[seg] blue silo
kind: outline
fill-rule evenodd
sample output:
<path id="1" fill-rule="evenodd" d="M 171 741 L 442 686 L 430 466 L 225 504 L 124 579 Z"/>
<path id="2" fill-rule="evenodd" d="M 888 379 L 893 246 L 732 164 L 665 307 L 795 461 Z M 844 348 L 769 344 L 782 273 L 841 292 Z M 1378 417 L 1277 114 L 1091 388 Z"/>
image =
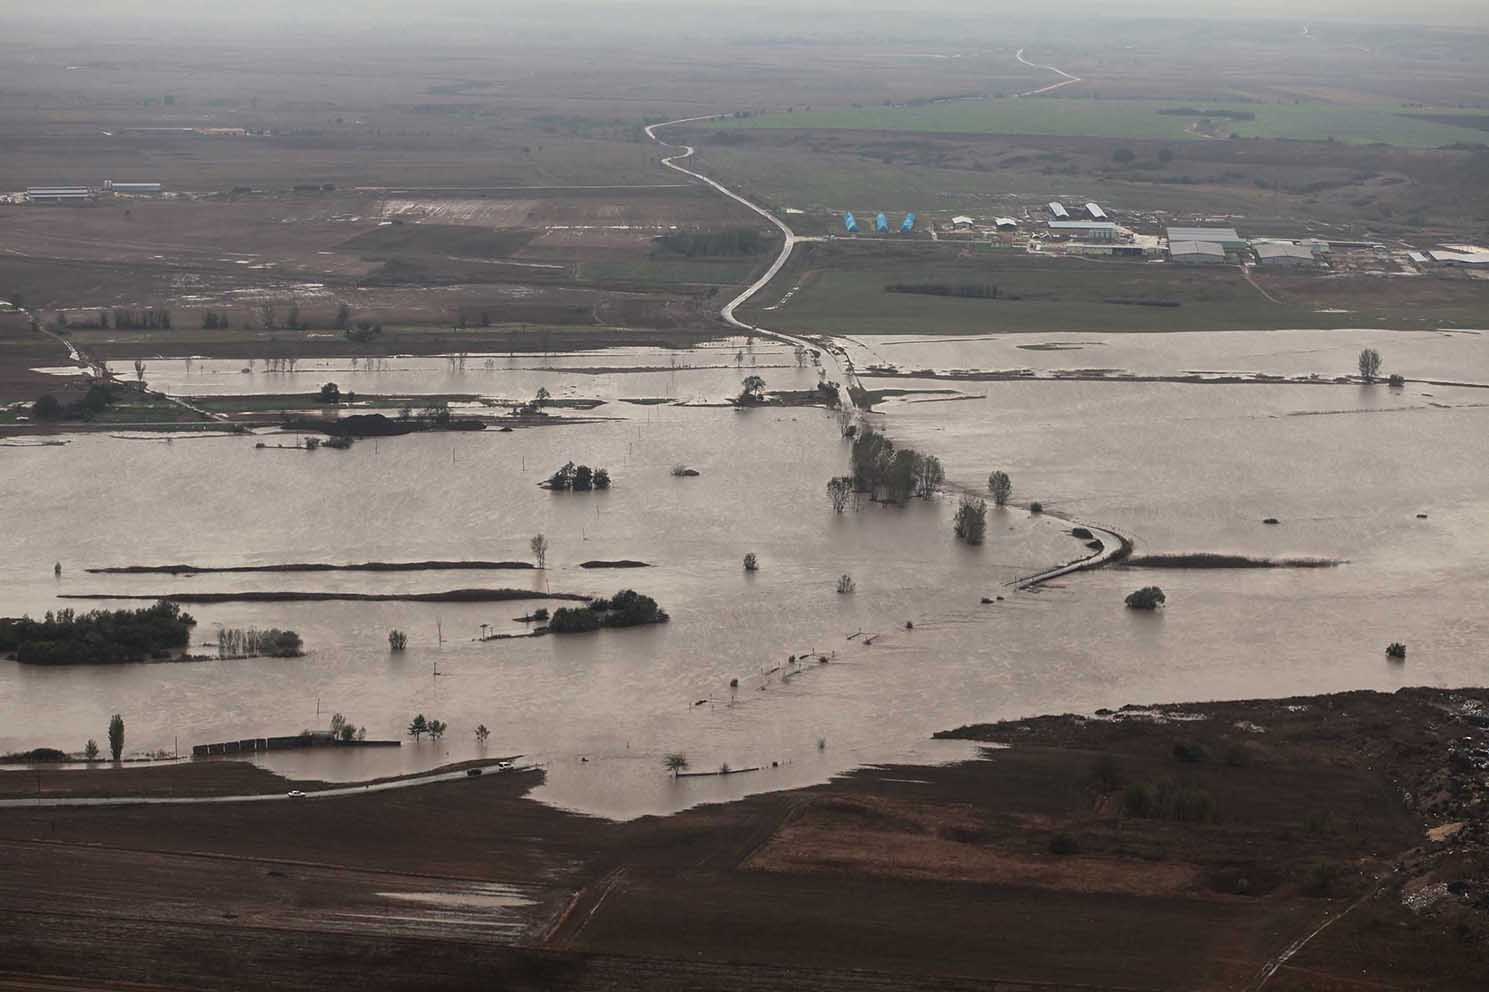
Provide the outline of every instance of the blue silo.
<path id="1" fill-rule="evenodd" d="M 889 229 L 889 224 L 886 215 L 882 212 L 876 215 L 875 227 L 877 233 L 888 233 Z"/>
<path id="2" fill-rule="evenodd" d="M 855 216 L 850 212 L 844 214 L 844 224 L 845 228 L 848 233 L 858 233 L 858 227 Z"/>
<path id="3" fill-rule="evenodd" d="M 915 212 L 910 212 L 905 217 L 900 227 L 900 233 L 905 234 L 913 232 L 917 218 Z"/>

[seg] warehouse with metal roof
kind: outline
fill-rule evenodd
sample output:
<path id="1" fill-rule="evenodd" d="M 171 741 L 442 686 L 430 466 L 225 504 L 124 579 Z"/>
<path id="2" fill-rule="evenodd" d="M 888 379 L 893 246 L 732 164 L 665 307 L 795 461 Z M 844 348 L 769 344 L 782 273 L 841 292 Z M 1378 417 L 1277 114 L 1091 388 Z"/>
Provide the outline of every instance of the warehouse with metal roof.
<path id="1" fill-rule="evenodd" d="M 1097 241 L 1116 241 L 1119 227 L 1113 222 L 1083 221 L 1051 221 L 1048 225 L 1051 232 L 1062 237 L 1079 237 Z"/>
<path id="2" fill-rule="evenodd" d="M 1224 263 L 1227 257 L 1225 248 L 1220 243 L 1188 240 L 1190 241 L 1169 241 L 1169 256 L 1172 262 L 1184 264 L 1213 264 Z"/>
<path id="3" fill-rule="evenodd" d="M 1106 213 L 1098 204 L 1093 201 L 1085 204 L 1085 209 L 1091 219 L 1097 221 L 1105 221 L 1109 219 Z"/>
<path id="4" fill-rule="evenodd" d="M 1317 264 L 1317 259 L 1311 247 L 1287 242 L 1259 242 L 1252 246 L 1260 264 L 1277 267 L 1296 266 L 1311 266 Z"/>
<path id="5" fill-rule="evenodd" d="M 1048 204 L 1048 210 L 1053 217 L 1058 220 L 1069 220 L 1069 214 L 1065 207 L 1059 201 L 1054 201 Z"/>
<path id="6" fill-rule="evenodd" d="M 1167 231 L 1167 238 L 1171 245 L 1177 242 L 1195 242 L 1219 244 L 1228 251 L 1238 251 L 1247 247 L 1247 242 L 1239 236 L 1234 228 L 1206 227 L 1169 227 Z"/>

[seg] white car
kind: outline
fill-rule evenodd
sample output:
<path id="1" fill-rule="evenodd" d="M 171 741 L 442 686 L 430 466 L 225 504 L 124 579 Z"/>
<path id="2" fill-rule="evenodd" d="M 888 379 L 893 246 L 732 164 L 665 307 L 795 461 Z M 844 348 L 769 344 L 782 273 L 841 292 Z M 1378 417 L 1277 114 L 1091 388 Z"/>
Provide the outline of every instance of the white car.
<path id="1" fill-rule="evenodd" d="M 306 798 L 306 793 L 300 790 L 293 790 L 287 793 L 287 797 L 293 799 L 302 799 Z"/>

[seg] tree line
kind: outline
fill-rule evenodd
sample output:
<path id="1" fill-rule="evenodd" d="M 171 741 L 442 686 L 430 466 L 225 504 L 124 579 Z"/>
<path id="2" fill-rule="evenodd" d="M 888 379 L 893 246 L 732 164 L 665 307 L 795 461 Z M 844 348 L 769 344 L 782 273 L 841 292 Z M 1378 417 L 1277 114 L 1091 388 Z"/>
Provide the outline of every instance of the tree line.
<path id="1" fill-rule="evenodd" d="M 597 598 L 584 607 L 562 607 L 554 611 L 548 623 L 549 632 L 559 634 L 587 632 L 597 630 L 603 627 L 621 628 L 668 622 L 670 618 L 652 598 L 629 589 L 623 589 L 610 599 Z"/>
<path id="2" fill-rule="evenodd" d="M 964 283 L 960 284 L 938 283 L 891 283 L 884 287 L 885 291 L 891 293 L 984 299 L 999 299 L 1004 297 L 999 288 L 993 284 Z"/>
<path id="3" fill-rule="evenodd" d="M 689 257 L 735 257 L 759 254 L 766 249 L 766 242 L 758 230 L 751 228 L 736 228 L 719 231 L 701 232 L 670 232 L 656 239 L 657 253 Z"/>
<path id="4" fill-rule="evenodd" d="M 171 652 L 188 646 L 191 629 L 197 621 L 174 603 L 162 601 L 152 606 L 134 610 L 97 610 L 77 615 L 71 608 L 49 613 L 40 621 L 29 618 L 0 618 L 0 652 L 13 652 L 20 663 L 44 665 L 129 663 L 170 657 Z"/>

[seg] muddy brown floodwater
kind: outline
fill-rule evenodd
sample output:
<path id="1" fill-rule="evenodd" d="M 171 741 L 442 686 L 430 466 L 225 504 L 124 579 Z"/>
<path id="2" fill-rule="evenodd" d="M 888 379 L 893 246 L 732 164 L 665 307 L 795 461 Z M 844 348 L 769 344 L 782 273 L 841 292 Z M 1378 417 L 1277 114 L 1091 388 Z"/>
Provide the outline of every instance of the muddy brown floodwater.
<path id="1" fill-rule="evenodd" d="M 301 659 L 48 670 L 0 662 L 0 751 L 43 745 L 77 749 L 123 712 L 131 751 L 300 731 L 342 712 L 374 737 L 397 736 L 416 712 L 448 721 L 450 736 L 385 751 L 279 753 L 263 760 L 273 768 L 325 781 L 370 777 L 478 755 L 472 728 L 487 725 L 490 753 L 521 753 L 549 770 L 539 799 L 620 818 L 810 782 L 864 763 L 960 756 L 960 744 L 927 740 L 933 731 L 964 723 L 1147 701 L 1261 696 L 1482 681 L 1483 589 L 1489 570 L 1488 396 L 1473 389 L 1033 382 L 964 384 L 977 400 L 951 403 L 888 399 L 870 419 L 897 440 L 942 457 L 952 483 L 976 490 L 994 467 L 1013 476 L 1016 498 L 1132 535 L 1141 554 L 1197 552 L 1348 559 L 1336 569 L 1090 571 L 1026 593 L 1008 587 L 1015 578 L 1085 553 L 1061 520 L 1015 507 L 991 511 L 987 544 L 964 548 L 950 535 L 955 496 L 833 515 L 822 486 L 848 464 L 836 416 L 818 409 L 733 410 L 608 402 L 609 422 L 523 431 L 401 437 L 311 454 L 255 451 L 251 437 L 131 441 L 81 434 L 65 447 L 0 451 L 0 505 L 11 525 L 0 573 L 0 616 L 57 608 L 57 593 L 276 590 L 423 592 L 485 584 L 604 595 L 629 585 L 656 598 L 673 616 L 667 626 L 575 636 L 477 642 L 483 629 L 522 633 L 517 617 L 536 604 L 226 603 L 190 607 L 200 622 L 193 640 L 211 640 L 216 625 L 294 627 L 310 652 Z M 778 347 L 761 347 L 739 368 L 730 348 L 678 353 L 628 351 L 575 357 L 585 368 L 668 367 L 666 372 L 539 371 L 540 356 L 499 356 L 491 369 L 409 358 L 407 371 L 353 371 L 342 358 L 294 375 L 306 391 L 329 379 L 361 392 L 398 390 L 526 397 L 543 384 L 558 396 L 719 398 L 756 366 L 773 389 L 809 389 L 816 377 Z M 1322 342 L 1287 334 L 1114 336 L 1112 346 L 1152 355 L 1156 370 L 1221 367 L 1344 373 L 1361 337 L 1332 331 Z M 550 538 L 548 570 L 498 572 L 489 584 L 452 572 L 163 575 L 86 575 L 84 567 L 184 562 L 199 565 L 525 558 L 536 531 Z M 1383 346 L 1388 370 L 1413 364 L 1489 381 L 1482 337 L 1410 335 Z M 246 363 L 152 363 L 151 381 L 180 392 L 245 392 L 268 375 L 233 371 Z M 977 342 L 869 343 L 908 367 L 996 367 Z M 609 493 L 552 494 L 535 484 L 569 459 L 608 467 L 616 483 Z M 660 764 L 666 752 L 685 751 L 694 770 L 760 766 L 758 773 L 671 780 Z M 1123 609 L 1123 595 L 1150 582 L 1166 589 L 1169 607 L 1154 616 Z M 1113 366 L 1083 353 L 1019 351 L 1025 365 Z M 633 572 L 583 570 L 581 562 L 631 558 L 653 565 Z M 1386 662 L 1383 646 L 1397 639 L 1411 645 L 1406 667 Z M 408 651 L 390 655 L 385 635 L 393 626 L 409 632 Z M 841 573 L 855 577 L 855 594 L 834 592 Z M 697 479 L 670 476 L 679 462 L 700 470 Z M 790 654 L 831 660 L 785 667 Z M 759 572 L 741 569 L 747 551 L 759 556 Z"/>

